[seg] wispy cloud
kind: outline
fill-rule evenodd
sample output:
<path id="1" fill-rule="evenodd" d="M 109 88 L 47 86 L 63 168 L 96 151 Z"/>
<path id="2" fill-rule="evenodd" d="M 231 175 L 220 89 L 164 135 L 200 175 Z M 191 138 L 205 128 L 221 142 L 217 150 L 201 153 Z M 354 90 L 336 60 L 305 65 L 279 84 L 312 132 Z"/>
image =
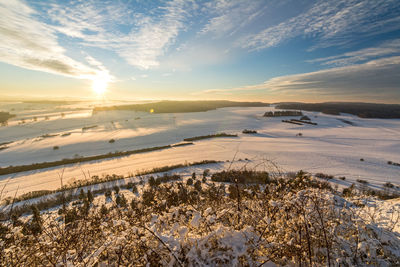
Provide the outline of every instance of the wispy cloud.
<path id="1" fill-rule="evenodd" d="M 233 34 L 243 27 L 247 25 L 254 19 L 258 16 L 260 16 L 265 8 L 262 1 L 257 1 L 237 0 L 231 1 L 219 0 L 217 1 L 213 1 L 206 3 L 204 8 L 206 16 L 211 16 L 200 32 L 202 34 L 211 33 L 219 37 L 226 35 L 231 35 Z"/>
<path id="2" fill-rule="evenodd" d="M 349 52 L 339 55 L 321 58 L 310 60 L 307 62 L 316 63 L 320 63 L 324 65 L 330 65 L 343 66 L 358 63 L 364 62 L 368 60 L 375 59 L 391 55 L 392 56 L 396 55 L 400 55 L 400 39 L 394 39 L 396 40 L 387 41 L 376 47 L 365 48 L 360 50 Z"/>
<path id="3" fill-rule="evenodd" d="M 65 49 L 59 45 L 55 32 L 44 23 L 37 20 L 36 16 L 38 16 L 37 12 L 23 2 L 16 0 L 14 1 L 0 0 L 0 37 L 2 41 L 0 43 L 0 60 L 10 64 L 29 69 L 42 71 L 82 79 L 91 79 L 98 75 L 99 69 L 86 65 L 71 58 L 65 55 Z"/>
<path id="4" fill-rule="evenodd" d="M 258 50 L 275 46 L 289 39 L 300 36 L 309 36 L 315 38 L 317 41 L 313 48 L 343 45 L 349 42 L 353 42 L 361 36 L 371 36 L 400 29 L 399 5 L 397 0 L 376 1 L 374 0 L 339 0 L 337 1 L 318 1 L 307 11 L 278 24 L 267 28 L 255 34 L 251 34 L 241 39 L 238 43 L 241 47 L 253 50 Z"/>
<path id="5" fill-rule="evenodd" d="M 355 65 L 334 68 L 308 73 L 276 77 L 268 80 L 264 83 L 229 89 L 215 89 L 202 91 L 202 94 L 225 94 L 233 92 L 239 92 L 262 91 L 266 97 L 274 95 L 278 95 L 282 98 L 292 96 L 296 99 L 300 100 L 315 96 L 332 100 L 350 98 L 362 100 L 363 99 L 372 99 L 389 102 L 400 102 L 400 56 L 396 56 L 369 61 L 366 63 Z"/>
<path id="6" fill-rule="evenodd" d="M 200 67 L 216 65 L 229 61 L 237 56 L 240 52 L 234 45 L 236 39 L 248 31 L 257 20 L 261 20 L 265 11 L 270 9 L 271 5 L 277 2 L 276 0 L 249 1 L 245 0 L 210 0 L 208 1 L 196 1 L 197 5 L 187 26 L 189 30 L 191 29 L 195 34 L 189 38 L 185 39 L 172 51 L 160 61 L 161 65 L 167 70 L 175 68 L 181 71 L 189 71 Z"/>
<path id="7" fill-rule="evenodd" d="M 303 74 L 276 77 L 264 83 L 230 89 L 215 89 L 202 92 L 202 94 L 239 94 L 243 92 L 260 91 L 271 93 L 277 92 L 299 94 L 345 92 L 371 93 L 378 88 L 394 96 L 399 76 L 397 58 L 400 54 L 400 39 L 394 39 L 394 32 L 400 30 L 400 6 L 397 0 L 376 1 L 372 0 L 303 1 L 285 0 L 260 0 L 256 1 L 236 0 L 199 1 L 195 0 L 168 0 L 155 3 L 150 1 L 81 0 L 57 1 L 0 0 L 0 60 L 20 67 L 53 73 L 76 78 L 106 81 L 138 80 L 143 83 L 147 80 L 142 74 L 153 76 L 151 72 L 132 71 L 127 64 L 145 71 L 156 67 L 158 74 L 166 77 L 176 69 L 180 71 L 192 70 L 201 76 L 209 65 L 220 80 L 230 76 L 224 68 L 239 70 L 256 62 L 265 62 L 266 67 L 274 63 L 274 57 L 269 58 L 269 52 L 259 53 L 260 59 L 252 57 L 249 52 L 279 45 L 291 39 L 307 38 L 312 49 L 338 45 L 341 49 L 326 49 L 327 54 L 332 56 L 308 60 L 310 62 L 335 68 Z M 383 42 L 379 46 L 359 49 L 361 42 Z M 305 62 L 293 58 L 294 65 L 291 70 L 298 71 Z M 108 70 L 109 65 L 124 78 L 112 78 Z M 343 51 L 340 55 L 335 54 L 338 50 Z M 349 53 L 355 46 L 358 50 Z M 286 49 L 298 49 L 292 46 Z M 310 52 L 307 56 L 316 56 Z"/>
<path id="8" fill-rule="evenodd" d="M 175 40 L 181 30 L 185 28 L 185 20 L 189 16 L 192 3 L 188 1 L 180 0 L 167 1 L 164 6 L 155 8 L 152 12 L 158 12 L 158 15 L 144 14 L 128 8 L 124 8 L 124 4 L 120 2 L 109 1 L 101 3 L 92 1 L 77 2 L 67 7 L 61 5 L 53 4 L 49 14 L 52 20 L 58 24 L 53 28 L 65 35 L 80 39 L 80 43 L 87 46 L 98 47 L 114 51 L 131 65 L 144 69 L 148 69 L 159 65 L 158 59 Z M 121 31 L 121 25 L 126 26 L 127 32 Z"/>
<path id="9" fill-rule="evenodd" d="M 85 59 L 88 64 L 83 63 L 66 56 L 67 50 L 58 42 L 61 36 L 72 38 L 74 45 L 80 45 L 81 49 L 92 47 L 102 48 L 117 54 L 129 64 L 142 69 L 148 69 L 159 65 L 158 59 L 174 42 L 180 31 L 185 28 L 185 19 L 189 16 L 193 3 L 189 1 L 175 0 L 165 2 L 163 6 L 153 8 L 145 14 L 126 5 L 128 4 L 120 1 L 73 1 L 66 3 L 61 3 L 54 1 L 44 3 L 35 1 L 31 7 L 21 0 L 12 1 L 0 0 L 0 36 L 2 40 L 0 44 L 0 60 L 21 67 L 54 73 L 72 77 L 92 79 L 99 76 L 107 76 L 109 80 L 113 79 L 103 63 L 86 54 Z"/>
<path id="10" fill-rule="evenodd" d="M 174 1 L 169 3 L 165 8 L 165 12 L 160 21 L 152 21 L 146 22 L 138 32 L 131 32 L 129 36 L 125 40 L 125 45 L 119 49 L 119 53 L 123 57 L 132 65 L 146 69 L 160 65 L 157 58 L 162 55 L 167 47 L 175 40 L 180 30 L 184 28 L 183 20 L 187 14 L 184 8 L 186 2 L 180 1 Z"/>

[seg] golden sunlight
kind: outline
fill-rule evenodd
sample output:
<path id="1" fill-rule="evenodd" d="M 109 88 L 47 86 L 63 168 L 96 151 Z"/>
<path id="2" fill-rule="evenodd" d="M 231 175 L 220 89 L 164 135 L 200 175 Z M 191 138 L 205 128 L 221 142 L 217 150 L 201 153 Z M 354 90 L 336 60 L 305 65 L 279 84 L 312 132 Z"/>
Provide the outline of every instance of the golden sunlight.
<path id="1" fill-rule="evenodd" d="M 92 89 L 96 94 L 100 95 L 104 94 L 107 88 L 107 82 L 104 82 L 106 81 L 99 79 L 95 79 L 97 80 L 93 80 L 92 85 Z"/>
<path id="2" fill-rule="evenodd" d="M 106 92 L 109 80 L 109 75 L 99 74 L 92 79 L 92 90 L 98 95 L 102 95 Z"/>

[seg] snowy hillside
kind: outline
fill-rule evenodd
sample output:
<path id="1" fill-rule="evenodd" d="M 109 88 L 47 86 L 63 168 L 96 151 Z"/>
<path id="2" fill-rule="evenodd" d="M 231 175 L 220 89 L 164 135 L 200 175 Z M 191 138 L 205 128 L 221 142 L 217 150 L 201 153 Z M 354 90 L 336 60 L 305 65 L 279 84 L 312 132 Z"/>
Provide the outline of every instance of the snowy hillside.
<path id="1" fill-rule="evenodd" d="M 94 114 L 82 104 L 4 103 L 0 109 L 18 115 L 0 128 L 0 168 L 11 172 L 0 176 L 0 261 L 17 265 L 74 265 L 107 266 L 113 264 L 188 266 L 286 266 L 298 265 L 319 266 L 392 266 L 400 263 L 400 180 L 400 120 L 363 119 L 350 115 L 326 115 L 315 112 L 303 112 L 304 117 L 263 117 L 265 112 L 275 112 L 275 107 L 225 108 L 205 112 L 165 114 L 125 111 L 105 111 Z M 102 154 L 102 159 L 23 171 L 10 167 L 71 159 L 81 159 Z M 153 151 L 116 156 L 115 151 L 130 151 L 161 146 Z M 182 146 L 167 146 L 180 143 L 185 139 L 192 141 Z"/>
<path id="2" fill-rule="evenodd" d="M 223 138 L 195 141 L 193 145 L 173 148 L 121 157 L 0 176 L 0 186 L 7 184 L 5 191 L 6 196 L 17 195 L 37 190 L 60 188 L 59 174 L 63 172 L 65 183 L 87 178 L 86 176 L 109 174 L 127 175 L 155 167 L 209 159 L 225 161 L 234 161 L 234 166 L 243 166 L 245 158 L 249 167 L 263 169 L 259 162 L 266 160 L 274 161 L 285 172 L 297 171 L 301 169 L 313 173 L 324 173 L 347 179 L 339 185 L 347 186 L 358 180 L 367 180 L 372 187 L 381 187 L 386 181 L 399 186 L 400 166 L 388 165 L 387 161 L 400 162 L 400 120 L 370 119 L 363 119 L 350 115 L 329 115 L 313 112 L 302 112 L 318 125 L 283 123 L 288 117 L 263 118 L 265 111 L 273 111 L 274 107 L 240 108 L 225 108 L 205 112 L 166 114 L 156 114 L 127 111 L 106 111 L 92 115 L 92 107 L 82 103 L 66 104 L 56 104 L 2 103 L 0 109 L 18 115 L 9 121 L 8 126 L 0 127 L 0 143 L 4 143 L 0 152 L 0 167 L 14 166 L 86 156 L 106 154 L 110 152 L 132 150 L 178 143 L 185 138 L 222 132 L 238 134 L 237 138 Z M 256 130 L 257 134 L 241 134 L 244 129 Z M 231 164 L 230 162 L 219 167 L 224 168 Z"/>

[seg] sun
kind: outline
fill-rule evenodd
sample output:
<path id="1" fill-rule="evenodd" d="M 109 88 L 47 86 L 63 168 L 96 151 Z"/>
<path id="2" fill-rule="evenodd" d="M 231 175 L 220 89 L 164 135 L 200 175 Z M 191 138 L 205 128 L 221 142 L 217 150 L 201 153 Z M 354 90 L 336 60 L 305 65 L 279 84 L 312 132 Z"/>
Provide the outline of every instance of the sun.
<path id="1" fill-rule="evenodd" d="M 98 95 L 103 95 L 105 92 L 107 88 L 107 82 L 103 80 L 99 79 L 94 79 L 92 83 L 92 90 Z"/>
<path id="2" fill-rule="evenodd" d="M 109 79 L 110 78 L 106 75 L 96 75 L 92 80 L 92 90 L 98 95 L 103 95 L 107 90 Z"/>

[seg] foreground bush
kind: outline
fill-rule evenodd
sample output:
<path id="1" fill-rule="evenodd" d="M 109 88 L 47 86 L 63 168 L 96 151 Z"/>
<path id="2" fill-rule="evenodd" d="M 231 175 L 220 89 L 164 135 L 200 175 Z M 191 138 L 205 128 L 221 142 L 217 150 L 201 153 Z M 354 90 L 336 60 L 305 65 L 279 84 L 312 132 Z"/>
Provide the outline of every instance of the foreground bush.
<path id="1" fill-rule="evenodd" d="M 142 187 L 140 196 L 136 197 L 127 190 L 105 196 L 97 196 L 94 200 L 83 192 L 79 201 L 60 207 L 59 211 L 40 215 L 34 207 L 33 217 L 20 219 L 16 218 L 0 225 L 0 260 L 4 265 L 15 266 L 58 265 L 97 265 L 104 264 L 115 265 L 156 266 L 160 265 L 179 266 L 258 266 L 271 261 L 278 265 L 331 266 L 387 266 L 399 264 L 400 241 L 390 229 L 393 225 L 380 226 L 376 223 L 361 216 L 363 209 L 358 200 L 345 199 L 331 189 L 326 184 L 315 181 L 302 172 L 292 178 L 266 179 L 257 184 L 238 183 L 240 174 L 237 170 L 235 183 L 203 183 L 196 186 L 182 182 L 156 183 Z M 245 176 L 255 177 L 258 175 L 249 173 Z M 265 172 L 259 177 L 266 177 Z"/>

